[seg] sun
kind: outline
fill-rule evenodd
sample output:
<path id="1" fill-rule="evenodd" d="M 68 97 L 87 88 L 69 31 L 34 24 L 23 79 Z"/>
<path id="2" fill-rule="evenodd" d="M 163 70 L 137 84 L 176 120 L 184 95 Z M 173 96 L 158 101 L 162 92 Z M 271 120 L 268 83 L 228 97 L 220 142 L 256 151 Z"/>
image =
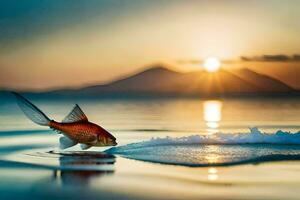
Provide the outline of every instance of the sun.
<path id="1" fill-rule="evenodd" d="M 205 59 L 203 63 L 203 66 L 206 71 L 211 72 L 215 72 L 219 70 L 221 65 L 221 63 L 219 59 L 215 57 L 209 57 Z"/>

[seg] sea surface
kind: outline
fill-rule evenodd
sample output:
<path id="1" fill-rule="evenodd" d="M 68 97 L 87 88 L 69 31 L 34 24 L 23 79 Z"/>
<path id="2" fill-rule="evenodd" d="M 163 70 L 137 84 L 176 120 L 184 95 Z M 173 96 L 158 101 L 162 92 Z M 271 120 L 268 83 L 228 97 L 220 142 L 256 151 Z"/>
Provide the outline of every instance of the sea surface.
<path id="1" fill-rule="evenodd" d="M 12 97 L 0 98 L 0 199 L 299 199 L 300 171 L 300 98 L 237 98 L 215 99 L 174 98 L 124 99 L 48 99 L 28 98 L 52 119 L 60 121 L 66 116 L 77 102 L 91 121 L 100 125 L 117 137 L 118 147 L 96 147 L 83 151 L 77 146 L 64 150 L 58 148 L 60 135 L 46 127 L 39 126 L 27 119 Z"/>

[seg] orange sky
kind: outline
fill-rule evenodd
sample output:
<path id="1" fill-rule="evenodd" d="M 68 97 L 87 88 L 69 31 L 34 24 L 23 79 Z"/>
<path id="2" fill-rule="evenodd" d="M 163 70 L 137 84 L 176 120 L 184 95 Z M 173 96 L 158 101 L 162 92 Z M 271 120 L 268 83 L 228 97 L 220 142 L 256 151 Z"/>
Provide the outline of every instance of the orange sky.
<path id="1" fill-rule="evenodd" d="M 236 1 L 232 0 L 226 1 L 154 1 L 135 0 L 119 1 L 78 1 L 72 4 L 56 0 L 43 2 L 31 0 L 25 3 L 11 3 L 7 0 L 1 2 L 0 9 L 0 24 L 5 28 L 0 30 L 0 87 L 4 88 L 33 89 L 41 89 L 57 87 L 77 87 L 86 84 L 104 82 L 112 79 L 141 69 L 149 64 L 160 63 L 174 64 L 179 59 L 201 59 L 211 55 L 226 59 L 236 59 L 243 55 L 282 54 L 296 54 L 300 52 L 300 29 L 299 14 L 300 1 Z M 261 64 L 250 64 L 258 71 L 285 78 L 287 73 L 298 71 L 295 62 L 286 68 L 284 63 L 274 62 L 271 66 L 265 62 Z M 297 78 L 293 77 L 287 80 L 293 84 L 297 84 Z M 183 65 L 185 67 L 189 70 L 189 66 Z"/>

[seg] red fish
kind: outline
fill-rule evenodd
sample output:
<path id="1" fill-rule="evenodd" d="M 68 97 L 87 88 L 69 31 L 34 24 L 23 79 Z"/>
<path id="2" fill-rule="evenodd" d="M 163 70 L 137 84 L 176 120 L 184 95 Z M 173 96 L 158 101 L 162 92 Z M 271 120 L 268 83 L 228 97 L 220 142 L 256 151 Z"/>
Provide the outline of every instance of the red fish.
<path id="1" fill-rule="evenodd" d="M 52 129 L 63 135 L 60 139 L 60 148 L 65 149 L 73 146 L 80 143 L 82 149 L 87 149 L 93 146 L 113 146 L 117 145 L 116 138 L 103 128 L 98 125 L 88 121 L 88 119 L 80 107 L 76 104 L 72 111 L 68 114 L 62 122 L 57 122 L 48 118 L 43 112 L 30 102 L 18 93 L 12 92 L 16 96 L 18 105 L 27 117 L 37 124 L 44 126 L 48 126 Z"/>

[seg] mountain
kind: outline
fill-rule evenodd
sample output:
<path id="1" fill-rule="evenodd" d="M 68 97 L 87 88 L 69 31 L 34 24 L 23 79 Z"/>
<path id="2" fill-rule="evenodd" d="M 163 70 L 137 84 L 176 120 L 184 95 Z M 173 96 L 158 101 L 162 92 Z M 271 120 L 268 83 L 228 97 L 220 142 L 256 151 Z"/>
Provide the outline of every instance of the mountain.
<path id="1" fill-rule="evenodd" d="M 204 71 L 200 71 L 185 73 L 176 72 L 166 68 L 160 66 L 154 67 L 125 78 L 117 80 L 107 84 L 91 86 L 79 89 L 69 90 L 59 90 L 43 93 L 48 95 L 77 96 L 131 96 L 146 95 L 155 96 L 164 95 L 187 96 L 202 96 L 237 95 L 258 95 L 281 94 L 289 94 L 295 92 L 295 90 L 282 82 L 268 76 L 260 74 L 245 68 L 241 69 L 226 70 L 222 69 L 215 73 L 211 73 Z"/>

